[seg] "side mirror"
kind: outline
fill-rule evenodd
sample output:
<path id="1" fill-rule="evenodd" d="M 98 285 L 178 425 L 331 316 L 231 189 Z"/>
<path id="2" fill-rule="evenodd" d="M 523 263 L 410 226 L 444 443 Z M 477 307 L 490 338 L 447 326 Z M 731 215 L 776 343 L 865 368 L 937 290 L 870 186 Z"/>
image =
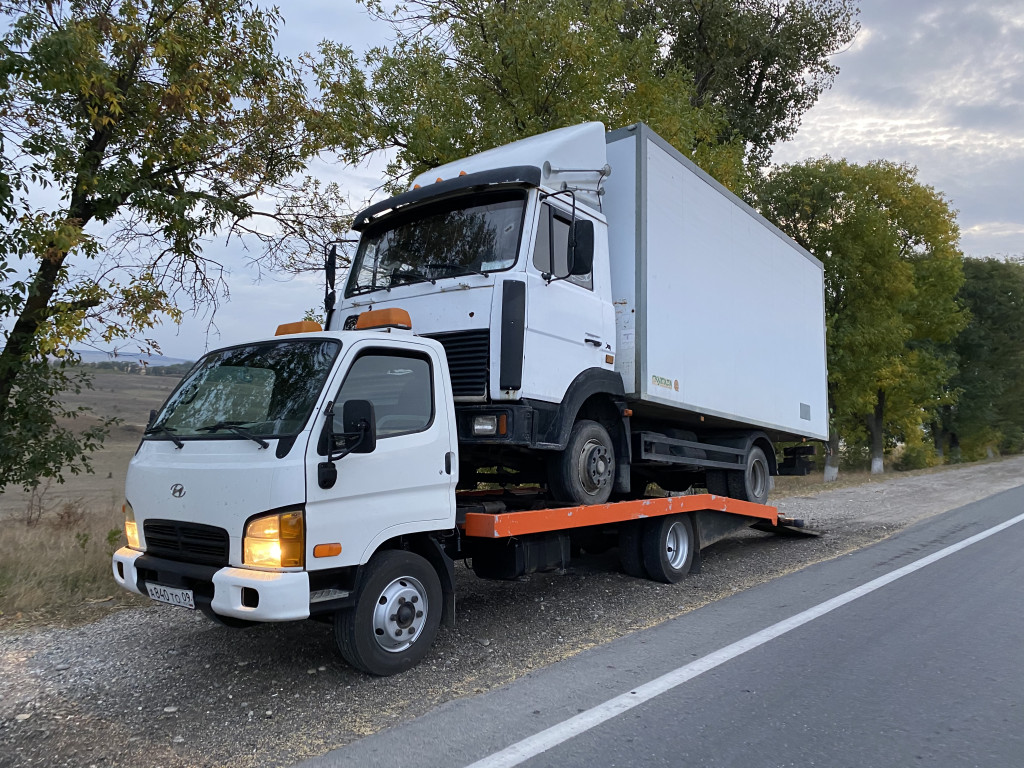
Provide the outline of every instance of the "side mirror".
<path id="1" fill-rule="evenodd" d="M 594 223 L 589 220 L 576 219 L 573 223 L 569 236 L 568 257 L 570 275 L 578 276 L 589 274 L 593 268 L 594 246 Z"/>
<path id="2" fill-rule="evenodd" d="M 348 452 L 353 453 L 369 453 L 374 451 L 376 446 L 376 424 L 374 406 L 369 400 L 350 400 L 344 403 L 343 414 L 344 433 L 347 440 L 354 440 Z"/>

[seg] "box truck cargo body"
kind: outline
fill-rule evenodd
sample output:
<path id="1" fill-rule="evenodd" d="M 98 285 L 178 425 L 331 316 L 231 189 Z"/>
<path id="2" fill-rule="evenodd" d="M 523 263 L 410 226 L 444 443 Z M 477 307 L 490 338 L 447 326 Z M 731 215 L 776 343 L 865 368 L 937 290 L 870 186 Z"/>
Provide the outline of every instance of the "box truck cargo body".
<path id="1" fill-rule="evenodd" d="M 613 304 L 616 317 L 616 369 L 622 376 L 627 398 L 666 406 L 693 425 L 702 416 L 726 423 L 761 427 L 778 435 L 827 440 L 823 265 L 643 124 L 608 134 L 607 157 L 613 173 L 606 183 L 601 207 L 607 218 Z"/>

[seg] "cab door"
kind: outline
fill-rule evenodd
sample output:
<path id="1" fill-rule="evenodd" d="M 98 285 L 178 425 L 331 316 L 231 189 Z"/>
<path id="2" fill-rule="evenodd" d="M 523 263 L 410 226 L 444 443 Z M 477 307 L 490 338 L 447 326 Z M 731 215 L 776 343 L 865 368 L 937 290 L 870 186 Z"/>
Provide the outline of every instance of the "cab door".
<path id="1" fill-rule="evenodd" d="M 568 241 L 572 218 L 572 212 L 554 199 L 541 203 L 534 242 L 527 270 L 527 323 L 524 356 L 534 364 L 524 366 L 523 397 L 555 402 L 560 402 L 568 387 L 578 374 L 587 369 L 609 367 L 604 358 L 614 350 L 614 322 L 608 323 L 609 308 L 603 298 L 600 283 L 603 273 L 597 269 L 607 261 L 603 251 L 604 238 L 595 238 L 594 272 L 551 281 L 550 274 L 565 275 L 568 270 L 567 261 Z"/>
<path id="2" fill-rule="evenodd" d="M 368 400 L 374 405 L 377 435 L 376 448 L 370 453 L 351 453 L 336 461 L 337 479 L 332 488 L 320 488 L 318 466 L 327 459 L 320 435 L 326 417 L 321 410 L 307 448 L 306 461 L 307 503 L 306 507 L 307 569 L 329 568 L 364 563 L 381 542 L 401 534 L 454 527 L 457 466 L 453 407 L 447 382 L 447 366 L 432 347 L 410 338 L 397 345 L 384 339 L 358 341 L 348 349 L 329 392 L 335 404 L 335 432 L 343 432 L 342 416 L 346 400 Z M 343 546 L 340 556 L 313 558 L 315 544 L 338 542 Z"/>

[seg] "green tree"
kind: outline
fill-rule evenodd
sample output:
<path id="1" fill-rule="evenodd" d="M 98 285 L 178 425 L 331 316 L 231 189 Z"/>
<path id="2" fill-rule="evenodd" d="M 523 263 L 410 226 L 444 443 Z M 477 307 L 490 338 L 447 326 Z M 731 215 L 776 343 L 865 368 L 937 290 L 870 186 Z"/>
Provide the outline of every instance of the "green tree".
<path id="1" fill-rule="evenodd" d="M 970 322 L 953 344 L 958 361 L 958 369 L 949 386 L 960 393 L 956 405 L 945 409 L 933 427 L 940 447 L 948 437 L 955 457 L 961 442 L 980 451 L 1021 452 L 1024 448 L 1024 400 L 1021 396 L 1021 384 L 1024 380 L 1024 257 L 1004 259 L 964 259 L 965 280 L 959 295 L 970 314 Z"/>
<path id="2" fill-rule="evenodd" d="M 0 489 L 13 483 L 31 487 L 42 478 L 88 469 L 88 454 L 102 438 L 102 427 L 77 434 L 67 425 L 59 391 L 74 384 L 67 369 L 72 345 L 93 337 L 109 343 L 138 338 L 163 318 L 178 320 L 182 303 L 214 299 L 223 286 L 219 265 L 203 257 L 203 245 L 213 236 L 241 228 L 254 214 L 287 217 L 280 207 L 260 208 L 256 199 L 282 186 L 320 146 L 309 126 L 314 115 L 298 69 L 273 49 L 279 12 L 261 10 L 246 0 L 78 0 L 64 4 L 41 0 L 14 0 L 0 6 L 5 31 L 0 40 L 0 219 L 4 220 L 0 237 L 0 319 L 5 320 L 0 373 Z"/>
<path id="3" fill-rule="evenodd" d="M 618 0 L 512 0 L 496 3 L 473 0 L 414 0 L 400 7 L 394 19 L 373 2 L 370 9 L 394 24 L 395 44 L 373 49 L 361 61 L 348 47 L 333 43 L 321 44 L 322 63 L 315 67 L 344 160 L 355 165 L 376 152 L 389 152 L 390 190 L 398 191 L 409 175 L 530 135 L 588 120 L 601 120 L 611 129 L 644 120 L 674 145 L 728 185 L 736 187 L 742 175 L 742 145 L 738 142 L 722 144 L 717 140 L 726 127 L 721 110 L 713 105 L 695 106 L 696 96 L 690 75 L 682 66 L 663 64 L 658 27 L 650 24 L 639 27 L 632 36 L 622 34 L 626 7 Z"/>
<path id="4" fill-rule="evenodd" d="M 667 61 L 693 73 L 695 105 L 714 104 L 724 109 L 728 124 L 727 141 L 734 133 L 749 145 L 751 163 L 759 167 L 767 164 L 773 146 L 794 136 L 803 115 L 832 84 L 839 69 L 829 58 L 851 44 L 859 29 L 855 0 L 647 0 L 637 3 L 630 17 L 644 24 L 660 22 L 669 43 Z"/>
<path id="5" fill-rule="evenodd" d="M 763 213 L 825 264 L 827 349 L 829 370 L 830 452 L 826 467 L 827 480 L 837 476 L 840 441 L 850 444 L 866 440 L 870 445 L 874 468 L 880 471 L 886 425 L 891 435 L 919 428 L 928 413 L 950 395 L 946 384 L 953 370 L 940 347 L 961 329 L 964 319 L 955 300 L 961 276 L 955 217 L 940 194 L 916 181 L 916 169 L 883 161 L 861 166 L 827 158 L 776 169 L 759 182 L 755 195 Z"/>

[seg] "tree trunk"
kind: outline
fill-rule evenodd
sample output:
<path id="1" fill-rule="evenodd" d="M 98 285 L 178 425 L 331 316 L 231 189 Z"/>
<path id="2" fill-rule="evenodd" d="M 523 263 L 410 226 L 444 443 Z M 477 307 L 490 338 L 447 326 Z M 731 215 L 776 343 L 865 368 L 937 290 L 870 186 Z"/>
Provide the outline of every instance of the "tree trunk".
<path id="1" fill-rule="evenodd" d="M 14 387 L 26 361 L 30 360 L 36 351 L 36 336 L 40 327 L 50 316 L 52 299 L 57 290 L 62 269 L 69 253 L 67 247 L 59 248 L 52 242 L 40 256 L 39 266 L 31 282 L 25 302 L 0 354 L 0 424 L 5 423 Z M 105 131 L 97 131 L 85 148 L 80 170 L 77 176 L 64 222 L 82 228 L 91 221 L 95 213 L 95 204 L 87 199 L 83 180 L 94 176 L 100 164 L 110 135 Z"/>
<path id="2" fill-rule="evenodd" d="M 33 279 L 24 305 L 8 337 L 6 345 L 0 355 L 0 423 L 4 423 L 11 397 L 17 378 L 23 367 L 25 361 L 31 358 L 35 349 L 35 338 L 40 325 L 46 320 L 49 310 L 49 305 L 55 291 L 60 270 L 67 253 L 60 252 L 43 258 Z"/>
<path id="3" fill-rule="evenodd" d="M 945 431 L 943 430 L 941 425 L 937 420 L 933 420 L 930 424 L 931 433 L 932 433 L 935 452 L 936 457 L 941 460 L 944 458 Z"/>
<path id="4" fill-rule="evenodd" d="M 959 462 L 961 458 L 961 454 L 958 434 L 953 431 L 950 435 L 950 459 L 955 462 Z"/>
<path id="5" fill-rule="evenodd" d="M 826 457 L 824 472 L 824 482 L 829 483 L 837 481 L 839 472 L 839 448 L 840 438 L 837 430 L 832 430 L 828 442 L 829 451 Z"/>
<path id="6" fill-rule="evenodd" d="M 885 396 L 884 390 L 879 389 L 873 414 L 867 420 L 870 438 L 871 474 L 882 474 L 884 470 L 884 450 L 883 427 Z"/>

